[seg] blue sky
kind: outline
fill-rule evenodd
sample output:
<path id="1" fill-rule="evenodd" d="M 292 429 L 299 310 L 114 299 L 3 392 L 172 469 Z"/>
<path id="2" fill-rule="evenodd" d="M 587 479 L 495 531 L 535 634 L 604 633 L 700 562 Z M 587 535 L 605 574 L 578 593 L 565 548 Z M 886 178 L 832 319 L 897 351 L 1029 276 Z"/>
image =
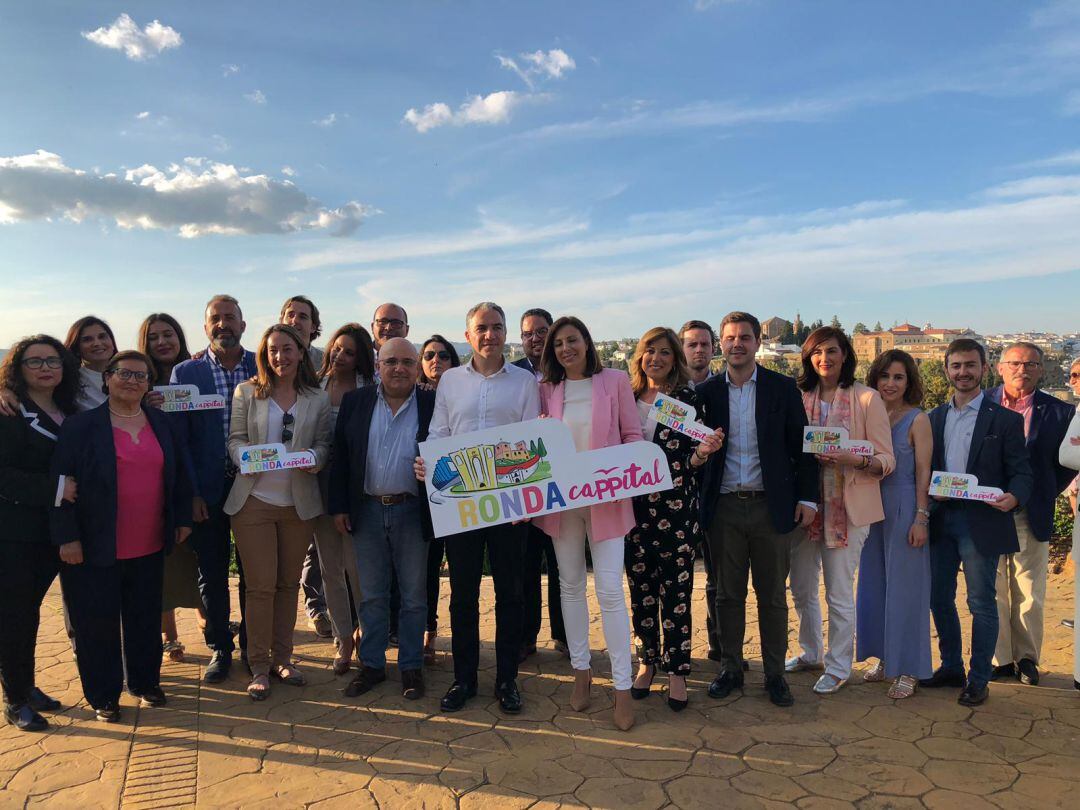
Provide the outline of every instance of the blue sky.
<path id="1" fill-rule="evenodd" d="M 696 317 L 716 322 L 729 309 L 812 318 L 970 326 L 983 332 L 1038 328 L 1073 331 L 1080 278 L 1080 9 L 1078 3 L 800 2 L 781 0 L 541 2 L 114 3 L 34 0 L 0 8 L 0 181 L 0 276 L 10 305 L 0 329 L 0 346 L 32 331 L 60 332 L 87 311 L 106 317 L 126 346 L 145 313 L 172 311 L 197 344 L 202 305 L 211 294 L 230 291 L 243 301 L 251 344 L 289 294 L 314 297 L 330 329 L 350 319 L 368 324 L 374 305 L 388 299 L 407 305 L 414 339 L 441 330 L 457 340 L 468 305 L 490 297 L 515 315 L 530 305 L 583 316 L 598 337 L 619 337 Z"/>

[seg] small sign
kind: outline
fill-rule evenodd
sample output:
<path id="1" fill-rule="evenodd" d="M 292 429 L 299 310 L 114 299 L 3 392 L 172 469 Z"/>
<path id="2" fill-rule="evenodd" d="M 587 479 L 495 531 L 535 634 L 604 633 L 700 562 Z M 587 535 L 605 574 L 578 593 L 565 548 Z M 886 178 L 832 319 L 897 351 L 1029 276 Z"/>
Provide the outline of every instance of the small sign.
<path id="1" fill-rule="evenodd" d="M 190 384 L 175 384 L 171 385 L 155 386 L 154 390 L 161 393 L 164 398 L 160 410 L 164 412 L 180 412 L 222 409 L 226 407 L 226 398 L 220 395 L 201 395 L 197 386 Z"/>
<path id="2" fill-rule="evenodd" d="M 286 469 L 301 469 L 315 467 L 317 458 L 312 450 L 306 450 L 298 452 L 288 452 L 283 444 L 279 443 L 266 444 L 247 446 L 240 448 L 240 461 L 239 470 L 241 474 L 247 475 Z"/>
<path id="3" fill-rule="evenodd" d="M 648 418 L 678 432 L 689 436 L 700 443 L 716 432 L 697 421 L 695 408 L 674 398 L 662 394 L 658 394 L 649 413 Z"/>
<path id="4" fill-rule="evenodd" d="M 876 454 L 874 446 L 870 441 L 853 440 L 849 439 L 847 429 L 841 426 L 832 426 L 822 427 L 810 426 L 804 429 L 803 446 L 803 453 L 821 454 L 839 451 L 847 451 L 859 456 L 872 457 Z"/>
<path id="5" fill-rule="evenodd" d="M 964 473 L 953 473 L 941 471 L 932 471 L 929 495 L 953 499 L 976 500 L 986 502 L 992 502 L 1004 494 L 1000 488 L 994 487 L 980 486 L 975 475 Z"/>

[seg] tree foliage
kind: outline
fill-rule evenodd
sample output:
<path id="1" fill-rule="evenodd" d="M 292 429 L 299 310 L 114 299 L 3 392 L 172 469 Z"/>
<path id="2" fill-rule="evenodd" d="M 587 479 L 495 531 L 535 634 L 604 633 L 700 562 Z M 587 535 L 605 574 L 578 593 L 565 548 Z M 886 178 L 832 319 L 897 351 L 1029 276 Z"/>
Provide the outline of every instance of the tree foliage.
<path id="1" fill-rule="evenodd" d="M 918 367 L 925 393 L 922 408 L 928 411 L 944 403 L 948 398 L 950 387 L 943 362 L 936 360 L 926 360 Z"/>
<path id="2" fill-rule="evenodd" d="M 864 323 L 860 321 L 853 326 L 852 330 L 853 334 L 865 334 L 869 332 L 868 327 Z"/>

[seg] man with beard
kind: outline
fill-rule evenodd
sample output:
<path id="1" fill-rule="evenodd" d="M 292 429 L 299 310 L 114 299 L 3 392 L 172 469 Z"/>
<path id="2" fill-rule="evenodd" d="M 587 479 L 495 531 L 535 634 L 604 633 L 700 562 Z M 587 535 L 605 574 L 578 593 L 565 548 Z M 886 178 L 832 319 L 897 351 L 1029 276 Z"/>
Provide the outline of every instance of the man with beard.
<path id="1" fill-rule="evenodd" d="M 194 384 L 202 395 L 221 395 L 226 401 L 225 409 L 189 412 L 179 415 L 188 421 L 189 443 L 193 465 L 193 529 L 189 542 L 198 557 L 200 591 L 206 618 L 205 641 L 213 654 L 204 674 L 205 682 L 216 683 L 225 680 L 231 667 L 233 642 L 229 626 L 228 576 L 230 555 L 230 521 L 222 509 L 236 472 L 228 460 L 226 446 L 229 433 L 233 393 L 238 385 L 256 375 L 255 354 L 244 349 L 240 342 L 246 326 L 238 300 L 228 295 L 216 295 L 205 305 L 204 330 L 210 344 L 201 357 L 180 363 L 173 369 L 171 384 Z M 241 623 L 240 642 L 242 656 L 246 645 L 244 629 Z M 241 570 L 241 618 L 244 610 L 243 574 Z"/>

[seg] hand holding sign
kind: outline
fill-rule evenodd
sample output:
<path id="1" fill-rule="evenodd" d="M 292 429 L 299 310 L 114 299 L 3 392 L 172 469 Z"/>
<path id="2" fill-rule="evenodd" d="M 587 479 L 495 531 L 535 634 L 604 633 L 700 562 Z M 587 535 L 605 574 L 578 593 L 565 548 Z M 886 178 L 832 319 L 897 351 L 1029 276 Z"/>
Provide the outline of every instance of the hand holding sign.
<path id="1" fill-rule="evenodd" d="M 875 453 L 874 445 L 870 441 L 853 440 L 849 439 L 847 430 L 841 426 L 829 426 L 823 427 L 809 426 L 804 429 L 803 442 L 803 452 L 824 456 L 841 453 L 849 453 L 857 457 L 873 457 Z"/>
<path id="2" fill-rule="evenodd" d="M 239 470 L 241 474 L 246 475 L 285 469 L 299 469 L 314 468 L 317 462 L 314 452 L 310 450 L 289 453 L 281 442 L 241 447 Z"/>
<path id="3" fill-rule="evenodd" d="M 937 498 L 946 499 L 975 500 L 984 502 L 994 506 L 1003 501 L 1003 496 L 1015 500 L 1014 496 L 1006 495 L 1001 488 L 980 486 L 975 475 L 964 473 L 953 473 L 941 471 L 932 471 L 929 494 Z"/>
<path id="4" fill-rule="evenodd" d="M 161 394 L 162 400 L 158 407 L 164 412 L 175 412 L 198 411 L 226 408 L 226 398 L 217 394 L 211 395 L 201 395 L 196 385 L 188 384 L 155 386 L 153 390 Z"/>

